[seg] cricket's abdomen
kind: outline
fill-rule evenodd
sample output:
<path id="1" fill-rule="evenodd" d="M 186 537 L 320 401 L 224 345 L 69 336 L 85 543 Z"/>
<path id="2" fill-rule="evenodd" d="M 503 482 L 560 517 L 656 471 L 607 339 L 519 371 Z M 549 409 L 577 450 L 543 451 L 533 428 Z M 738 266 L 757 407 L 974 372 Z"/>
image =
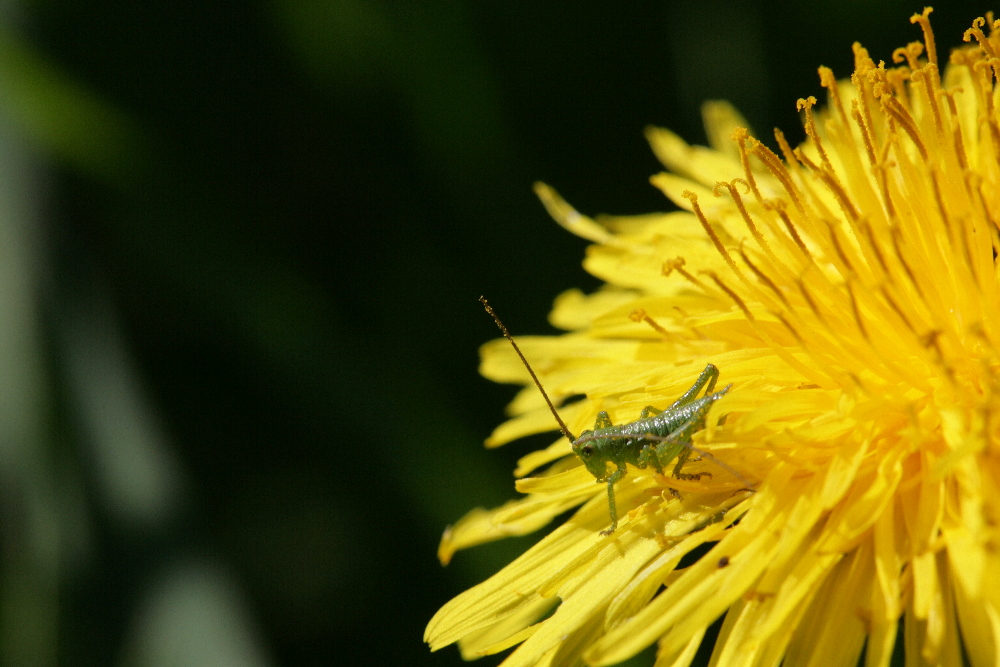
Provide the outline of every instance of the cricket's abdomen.
<path id="1" fill-rule="evenodd" d="M 626 463 L 645 468 L 639 461 L 640 453 L 644 447 L 659 444 L 643 437 L 652 436 L 659 438 L 669 437 L 693 420 L 697 422 L 702 421 L 709 405 L 722 396 L 724 391 L 701 398 L 683 407 L 674 408 L 668 412 L 627 423 L 595 430 L 593 434 L 595 444 L 609 461 Z M 689 435 L 686 441 L 675 443 L 681 447 L 690 446 Z"/>

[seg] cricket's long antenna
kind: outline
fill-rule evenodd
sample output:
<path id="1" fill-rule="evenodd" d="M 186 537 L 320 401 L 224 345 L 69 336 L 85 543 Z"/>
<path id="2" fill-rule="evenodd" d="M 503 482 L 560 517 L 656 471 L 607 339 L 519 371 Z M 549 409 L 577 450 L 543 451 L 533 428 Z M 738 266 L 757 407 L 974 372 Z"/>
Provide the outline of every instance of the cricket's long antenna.
<path id="1" fill-rule="evenodd" d="M 549 408 L 559 425 L 561 431 L 568 439 L 572 443 L 577 439 L 570 431 L 556 410 L 552 402 L 541 384 L 532 368 L 519 348 L 514 339 L 492 308 L 485 297 L 481 296 L 480 300 L 488 314 L 492 317 L 506 339 L 509 341 L 522 362 L 528 371 L 534 383 L 541 393 Z"/>

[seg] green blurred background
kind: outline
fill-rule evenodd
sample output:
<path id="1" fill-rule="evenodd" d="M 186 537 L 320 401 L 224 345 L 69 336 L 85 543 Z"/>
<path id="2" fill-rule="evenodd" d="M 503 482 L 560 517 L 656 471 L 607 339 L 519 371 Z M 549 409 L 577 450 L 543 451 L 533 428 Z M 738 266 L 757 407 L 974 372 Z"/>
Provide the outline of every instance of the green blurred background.
<path id="1" fill-rule="evenodd" d="M 585 244 L 552 224 L 530 191 L 533 180 L 546 180 L 584 212 L 640 213 L 671 208 L 646 180 L 659 169 L 641 134 L 647 123 L 670 127 L 692 142 L 705 142 L 698 109 L 705 98 L 732 100 L 767 141 L 775 124 L 800 139 L 795 98 L 820 94 L 816 65 L 850 74 L 854 39 L 868 46 L 877 61 L 921 34 L 907 19 L 922 6 L 910 3 L 748 1 L 576 3 L 365 0 L 181 1 L 166 3 L 37 0 L 3 3 L 0 13 L 0 665 L 455 665 L 461 662 L 453 647 L 432 655 L 420 639 L 427 620 L 450 597 L 487 576 L 532 542 L 527 538 L 471 549 L 444 570 L 434 556 L 441 530 L 474 506 L 498 504 L 513 496 L 512 462 L 551 436 L 488 453 L 481 446 L 514 391 L 477 377 L 477 347 L 497 333 L 476 299 L 487 294 L 515 333 L 551 333 L 545 316 L 556 293 L 597 286 L 579 267 Z M 944 53 L 988 6 L 948 4 L 931 17 Z"/>

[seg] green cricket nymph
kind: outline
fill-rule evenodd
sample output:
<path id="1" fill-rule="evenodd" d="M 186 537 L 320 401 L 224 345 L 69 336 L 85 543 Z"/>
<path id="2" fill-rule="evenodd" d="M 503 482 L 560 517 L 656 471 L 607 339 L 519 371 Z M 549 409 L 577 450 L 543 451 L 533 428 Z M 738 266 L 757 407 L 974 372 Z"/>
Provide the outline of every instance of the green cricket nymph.
<path id="1" fill-rule="evenodd" d="M 675 478 L 690 480 L 712 475 L 707 472 L 689 474 L 681 471 L 692 452 L 707 454 L 693 447 L 691 440 L 693 435 L 704 427 L 707 415 L 712 405 L 729 391 L 731 384 L 717 392 L 713 392 L 720 373 L 716 366 L 708 364 L 688 390 L 667 408 L 662 410 L 649 406 L 643 409 L 638 420 L 624 424 L 614 425 L 606 411 L 599 412 L 593 430 L 584 431 L 579 437 L 573 435 L 559 415 L 537 377 L 513 338 L 484 297 L 479 298 L 520 358 L 548 405 L 562 432 L 571 443 L 572 449 L 599 483 L 606 483 L 611 527 L 600 534 L 607 536 L 615 532 L 618 522 L 614 485 L 626 476 L 628 463 L 641 470 L 651 466 L 662 475 L 665 468 L 676 459 L 672 474 Z M 751 486 L 740 474 L 717 461 L 721 466 Z M 699 398 L 703 388 L 705 393 Z"/>

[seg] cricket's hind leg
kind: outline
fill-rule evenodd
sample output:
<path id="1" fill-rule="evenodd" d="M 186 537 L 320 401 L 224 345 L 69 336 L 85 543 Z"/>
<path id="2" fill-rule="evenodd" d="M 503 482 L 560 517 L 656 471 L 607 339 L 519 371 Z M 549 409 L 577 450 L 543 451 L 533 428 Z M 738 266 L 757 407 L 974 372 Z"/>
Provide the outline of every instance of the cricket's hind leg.
<path id="1" fill-rule="evenodd" d="M 704 387 L 706 396 L 712 393 L 719 377 L 720 373 L 717 367 L 709 363 L 699 375 L 692 386 L 665 411 L 669 411 L 689 404 L 695 401 Z"/>
<path id="2" fill-rule="evenodd" d="M 697 400 L 698 395 L 704 386 L 706 396 L 712 394 L 720 373 L 717 367 L 712 364 L 708 364 L 698 377 L 693 385 L 679 398 L 669 407 L 664 410 L 662 410 L 650 405 L 645 407 L 641 412 L 640 419 L 644 419 L 648 417 L 657 415 L 678 408 L 683 407 Z"/>
<path id="3" fill-rule="evenodd" d="M 682 468 L 689 459 L 692 452 L 691 440 L 694 434 L 704 427 L 705 418 L 714 400 L 707 397 L 702 399 L 703 403 L 681 426 L 669 434 L 669 439 L 655 446 L 656 455 L 661 465 L 666 465 L 676 457 L 676 463 L 672 472 L 673 476 L 678 479 L 693 480 L 712 476 L 710 472 L 690 473 L 683 473 Z"/>

